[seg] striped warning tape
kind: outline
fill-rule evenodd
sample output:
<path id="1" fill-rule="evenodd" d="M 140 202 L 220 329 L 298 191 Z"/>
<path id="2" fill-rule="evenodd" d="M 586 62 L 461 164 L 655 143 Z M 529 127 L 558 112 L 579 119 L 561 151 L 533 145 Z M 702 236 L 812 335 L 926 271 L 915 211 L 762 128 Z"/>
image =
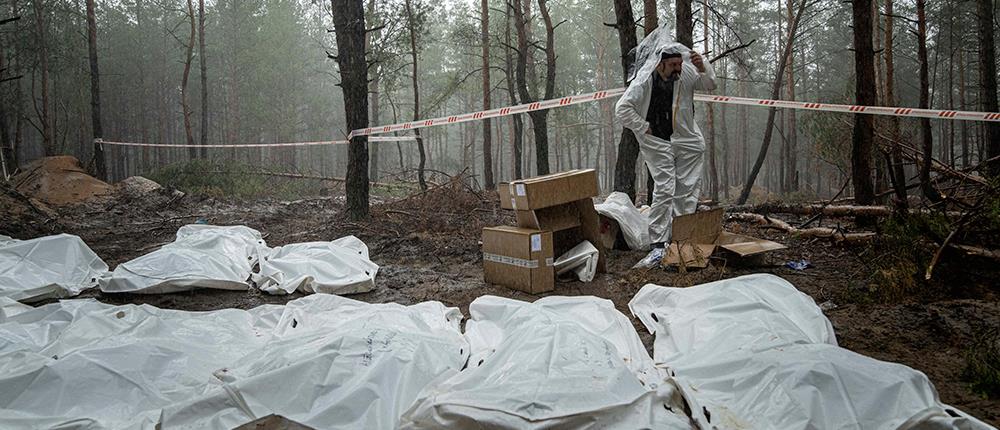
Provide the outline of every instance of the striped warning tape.
<path id="1" fill-rule="evenodd" d="M 262 148 L 293 147 L 348 144 L 350 140 L 315 141 L 301 142 L 267 143 L 251 144 L 216 144 L 208 145 L 166 144 L 106 141 L 98 138 L 95 142 L 105 145 L 136 147 L 177 148 Z M 369 138 L 369 141 L 376 142 L 413 141 L 418 138 L 414 136 L 374 136 Z"/>
<path id="2" fill-rule="evenodd" d="M 1000 113 L 989 112 L 939 110 L 893 107 L 851 105 L 764 99 L 696 94 L 693 99 L 703 102 L 795 109 L 851 113 L 859 113 L 905 117 L 920 117 L 924 118 L 1000 122 Z M 599 100 L 617 98 L 624 93 L 625 87 L 589 93 L 469 113 L 354 130 L 349 136 L 370 135 L 479 120 L 559 107 L 574 105 Z"/>
<path id="3" fill-rule="evenodd" d="M 124 146 L 169 147 L 188 147 L 229 148 L 301 146 L 347 144 L 352 136 L 372 135 L 467 122 L 528 112 L 591 102 L 598 100 L 617 98 L 625 92 L 625 87 L 588 93 L 480 111 L 388 125 L 376 126 L 355 130 L 350 133 L 347 140 L 258 144 L 215 145 L 158 144 L 102 141 L 103 144 Z M 805 110 L 850 113 L 860 113 L 889 116 L 978 121 L 1000 122 L 1000 113 L 986 112 L 921 109 L 914 108 L 850 105 L 782 100 L 760 99 L 717 95 L 695 94 L 694 100 L 704 102 Z M 414 135 L 400 137 L 370 137 L 369 142 L 415 140 Z"/>

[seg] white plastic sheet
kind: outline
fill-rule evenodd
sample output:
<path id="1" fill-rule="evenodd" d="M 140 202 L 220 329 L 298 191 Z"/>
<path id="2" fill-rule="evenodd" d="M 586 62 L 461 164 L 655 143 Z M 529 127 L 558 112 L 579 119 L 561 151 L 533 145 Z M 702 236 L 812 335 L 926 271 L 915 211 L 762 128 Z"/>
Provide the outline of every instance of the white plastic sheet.
<path id="1" fill-rule="evenodd" d="M 182 226 L 177 232 L 175 241 L 157 250 L 117 266 L 109 278 L 101 280 L 100 287 L 103 292 L 126 292 L 148 294 L 167 293 L 200 288 L 209 288 L 235 290 L 245 290 L 249 288 L 249 279 L 252 269 L 267 248 L 259 232 L 246 226 L 218 226 L 194 224 Z"/>
<path id="2" fill-rule="evenodd" d="M 77 235 L 62 234 L 27 240 L 18 240 L 0 235 L 0 297 L 6 297 L 16 301 L 29 302 L 52 298 L 70 297 L 78 294 L 83 290 L 97 286 L 99 279 L 107 274 L 108 267 Z"/>
<path id="3" fill-rule="evenodd" d="M 878 361 L 837 347 L 832 326 L 812 300 L 782 279 L 772 275 L 751 275 L 687 288 L 674 288 L 646 285 L 630 303 L 630 309 L 656 337 L 653 353 L 657 364 L 671 370 L 681 385 L 689 388 L 709 413 L 712 425 L 719 428 L 798 429 L 855 428 L 860 429 L 904 429 L 915 428 L 970 429 L 990 427 L 940 402 L 933 386 L 923 373 L 902 365 Z"/>
<path id="4" fill-rule="evenodd" d="M 457 371 L 467 359 L 470 349 L 458 329 L 462 314 L 433 301 L 410 306 L 391 304 L 372 305 L 332 295 L 315 295 L 289 302 L 287 306 L 267 305 L 247 311 L 229 309 L 209 312 L 168 311 L 144 305 L 109 306 L 90 300 L 62 301 L 0 320 L 0 408 L 0 421 L 5 429 L 72 428 L 152 429 L 158 424 L 165 428 L 231 428 L 273 412 L 317 428 L 395 428 L 397 417 L 410 405 L 424 385 L 447 371 Z"/>
<path id="5" fill-rule="evenodd" d="M 595 204 L 595 210 L 600 214 L 616 220 L 629 247 L 634 250 L 648 250 L 651 242 L 649 232 L 650 221 L 648 215 L 635 206 L 627 194 L 619 192 L 612 192 L 603 203 Z"/>
<path id="6" fill-rule="evenodd" d="M 628 319 L 616 310 L 610 301 L 591 297 L 546 297 L 533 304 L 484 295 L 470 305 L 471 320 L 466 324 L 466 335 L 473 349 L 467 369 L 428 388 L 413 407 L 403 416 L 401 429 L 462 428 L 517 429 L 564 428 L 584 429 L 613 428 L 691 428 L 692 424 L 684 412 L 685 400 L 669 376 L 654 366 Z"/>
<path id="7" fill-rule="evenodd" d="M 271 294 L 288 294 L 299 290 L 305 293 L 351 294 L 371 291 L 374 287 L 374 282 L 379 266 L 370 260 L 367 246 L 355 236 L 347 236 L 331 242 L 319 242 L 299 243 L 273 248 L 260 262 L 260 273 L 253 276 L 260 289 Z"/>
<path id="8" fill-rule="evenodd" d="M 554 267 L 557 275 L 561 275 L 572 270 L 581 282 L 588 282 L 592 281 L 596 273 L 599 256 L 599 250 L 588 241 L 584 241 L 557 258 L 554 263 Z"/>

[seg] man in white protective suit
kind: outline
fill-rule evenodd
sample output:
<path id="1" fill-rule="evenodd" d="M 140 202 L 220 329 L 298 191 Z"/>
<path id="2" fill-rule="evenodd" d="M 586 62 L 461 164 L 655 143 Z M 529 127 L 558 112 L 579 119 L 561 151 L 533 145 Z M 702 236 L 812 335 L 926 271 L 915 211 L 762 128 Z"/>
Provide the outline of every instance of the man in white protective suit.
<path id="1" fill-rule="evenodd" d="M 655 185 L 649 216 L 651 221 L 649 230 L 653 248 L 645 258 L 635 265 L 636 269 L 658 266 L 665 253 L 665 246 L 669 244 L 673 216 L 695 213 L 700 193 L 706 148 L 702 134 L 695 120 L 693 95 L 695 90 L 711 91 L 716 88 L 714 72 L 710 64 L 697 53 L 679 43 L 671 41 L 667 30 L 661 27 L 649 35 L 638 47 L 630 85 L 616 104 L 615 112 L 625 126 L 634 132 Z"/>

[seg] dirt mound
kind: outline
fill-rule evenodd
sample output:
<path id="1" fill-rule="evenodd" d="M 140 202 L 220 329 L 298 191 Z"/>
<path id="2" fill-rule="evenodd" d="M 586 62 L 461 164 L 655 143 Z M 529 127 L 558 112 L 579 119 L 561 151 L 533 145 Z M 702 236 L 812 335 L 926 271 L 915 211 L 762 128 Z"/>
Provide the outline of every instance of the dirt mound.
<path id="1" fill-rule="evenodd" d="M 16 191 L 11 184 L 0 181 L 0 235 L 6 235 L 21 239 L 26 239 L 51 234 L 61 228 L 55 221 L 56 213 L 42 203 L 24 196 Z"/>
<path id="2" fill-rule="evenodd" d="M 110 185 L 87 174 L 80 162 L 73 156 L 54 156 L 41 158 L 30 163 L 24 167 L 23 172 L 15 176 L 12 180 L 18 192 L 47 204 L 55 206 L 62 206 L 79 203 L 109 194 L 112 189 Z"/>
<path id="3" fill-rule="evenodd" d="M 163 188 L 161 185 L 154 181 L 140 176 L 131 176 L 113 185 L 117 194 L 132 197 L 138 197 L 162 190 Z"/>

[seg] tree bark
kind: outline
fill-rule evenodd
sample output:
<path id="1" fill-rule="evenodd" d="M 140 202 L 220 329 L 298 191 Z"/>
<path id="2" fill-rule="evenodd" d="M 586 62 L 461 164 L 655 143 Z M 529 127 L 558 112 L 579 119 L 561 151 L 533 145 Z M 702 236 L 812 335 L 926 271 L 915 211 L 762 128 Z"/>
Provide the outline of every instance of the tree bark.
<path id="1" fill-rule="evenodd" d="M 886 106 L 896 106 L 894 78 L 894 34 L 894 13 L 893 8 L 895 0 L 885 0 L 885 32 L 884 41 L 885 83 L 884 100 Z M 908 207 L 906 184 L 906 180 L 900 147 L 893 144 L 890 149 L 888 172 L 895 194 L 895 205 L 898 210 L 905 212 Z M 891 116 L 887 118 L 890 137 L 895 141 L 899 140 L 900 131 L 898 117 Z"/>
<path id="2" fill-rule="evenodd" d="M 509 105 L 517 104 L 516 85 L 515 61 L 512 57 L 511 53 L 513 49 L 511 43 L 511 13 L 514 7 L 512 3 L 508 1 L 508 5 L 505 9 L 505 20 L 504 43 L 505 47 L 504 58 L 506 88 L 508 96 Z M 523 166 L 522 154 L 523 144 L 523 126 L 521 114 L 510 115 L 511 124 L 510 130 L 512 147 L 512 159 L 513 179 L 519 179 L 523 178 L 523 174 L 522 170 Z"/>
<path id="3" fill-rule="evenodd" d="M 920 85 L 920 95 L 919 108 L 924 109 L 929 108 L 929 80 L 928 61 L 926 41 L 926 29 L 925 0 L 917 0 L 918 34 L 918 61 L 920 65 L 919 73 Z M 920 167 L 920 179 L 924 195 L 933 202 L 939 202 L 943 198 L 934 187 L 930 179 L 930 174 L 933 151 L 933 139 L 930 120 L 926 118 L 920 118 L 921 142 L 923 161 Z"/>
<path id="4" fill-rule="evenodd" d="M 978 35 L 979 39 L 978 44 L 980 51 L 979 59 L 980 73 L 980 98 L 983 110 L 987 112 L 998 112 L 997 76 L 995 43 L 995 27 L 993 1 L 989 0 L 977 0 Z M 1000 123 L 990 122 L 984 125 L 986 130 L 985 137 L 986 155 L 982 159 L 992 159 L 1000 155 Z M 1000 176 L 1000 163 L 995 162 L 986 168 L 988 174 L 995 176 Z"/>
<path id="5" fill-rule="evenodd" d="M 856 77 L 855 82 L 856 105 L 871 106 L 877 104 L 875 91 L 874 50 L 872 39 L 873 29 L 871 0 L 857 0 L 852 2 L 854 37 L 854 49 Z M 874 203 L 875 194 L 872 179 L 872 158 L 874 117 L 866 114 L 855 114 L 852 138 L 851 163 L 852 180 L 855 202 L 862 205 Z"/>
<path id="6" fill-rule="evenodd" d="M 94 0 L 86 0 L 86 7 L 88 42 L 88 50 L 91 78 L 91 104 L 92 136 L 95 141 L 93 148 L 93 159 L 97 178 L 108 181 L 104 154 L 102 145 L 96 142 L 96 139 L 103 138 L 103 131 L 101 119 L 100 88 L 96 33 L 96 21 Z"/>
<path id="7" fill-rule="evenodd" d="M 784 114 L 787 123 L 786 132 L 786 176 L 785 180 L 786 186 L 786 192 L 795 192 L 799 190 L 799 180 L 797 166 L 798 149 L 797 146 L 797 126 L 796 111 L 792 109 L 787 109 Z M 794 48 L 787 59 L 788 63 L 786 67 L 787 75 L 787 90 L 786 99 L 795 101 Z M 787 0 L 787 24 L 790 28 L 792 24 L 794 10 L 793 0 Z"/>
<path id="8" fill-rule="evenodd" d="M 636 196 L 636 163 L 639 152 L 638 141 L 630 129 L 623 128 L 619 143 L 614 178 L 614 190 L 625 193 L 634 201 Z M 634 24 L 635 20 L 630 0 L 613 0 L 616 19 L 615 27 L 618 32 L 624 83 L 628 84 L 628 74 L 629 68 L 634 59 L 630 54 L 637 45 L 637 37 Z"/>
<path id="9" fill-rule="evenodd" d="M 483 110 L 487 110 L 491 109 L 490 89 L 491 89 L 490 79 L 489 28 L 489 15 L 488 0 L 481 0 L 481 32 L 482 54 L 483 96 Z M 489 118 L 483 119 L 483 155 L 484 185 L 485 189 L 490 189 L 494 188 L 493 164 L 492 155 L 492 143 L 491 122 Z"/>
<path id="10" fill-rule="evenodd" d="M 678 42 L 689 48 L 693 48 L 693 21 L 692 4 L 691 0 L 676 0 L 676 21 L 677 25 L 676 34 L 677 43 Z"/>
<path id="11" fill-rule="evenodd" d="M 766 158 L 767 153 L 773 133 L 776 111 L 773 107 L 768 109 L 768 115 L 762 144 L 755 162 L 749 176 L 737 201 L 739 205 L 745 204 L 749 197 L 754 183 Z M 797 30 L 808 0 L 800 0 L 795 16 L 789 31 L 787 40 L 781 58 L 779 62 L 775 80 L 772 87 L 771 99 L 778 99 L 781 93 L 782 83 L 785 72 L 785 68 L 788 64 L 787 59 L 790 55 L 795 41 Z"/>
<path id="12" fill-rule="evenodd" d="M 187 9 L 190 25 L 190 32 L 188 42 L 186 46 L 186 53 L 181 86 L 181 101 L 184 127 L 187 145 L 192 145 L 188 148 L 189 158 L 193 160 L 197 155 L 197 148 L 194 147 L 194 141 L 190 118 L 191 115 L 187 92 L 191 64 L 193 60 L 193 48 L 195 41 L 195 34 L 196 30 L 194 10 L 192 0 L 187 0 Z"/>
<path id="13" fill-rule="evenodd" d="M 207 149 L 209 129 L 208 116 L 209 109 L 208 92 L 207 63 L 205 45 L 205 11 L 204 6 L 205 0 L 199 0 L 198 12 L 199 20 L 198 24 L 199 30 L 199 56 L 201 91 L 201 115 L 200 132 L 201 158 L 208 159 Z"/>
<path id="14" fill-rule="evenodd" d="M 717 204 L 719 201 L 719 177 L 716 156 L 715 122 L 714 115 L 714 107 L 710 102 L 707 107 L 707 144 L 709 167 L 710 199 Z M 703 6 L 703 31 L 705 36 L 704 43 L 704 50 L 706 54 L 710 51 L 709 38 L 709 14 L 708 7 Z"/>
<path id="15" fill-rule="evenodd" d="M 529 93 L 527 78 L 528 52 L 532 43 L 528 39 L 528 23 L 526 17 L 525 10 L 519 1 L 515 0 L 513 9 L 515 28 L 518 40 L 517 47 L 518 54 L 517 58 L 516 75 L 519 95 L 522 103 L 534 102 L 539 99 Z M 528 114 L 532 121 L 532 126 L 535 143 L 536 175 L 544 175 L 549 173 L 549 163 L 547 127 L 547 120 L 548 110 L 530 111 Z M 545 24 L 546 38 L 545 50 L 546 54 L 546 74 L 544 95 L 545 99 L 551 98 L 554 91 L 555 67 L 554 38 L 554 29 L 545 0 L 538 0 L 539 8 Z"/>
<path id="16" fill-rule="evenodd" d="M 362 0 L 331 0 L 334 27 L 338 52 L 336 59 L 339 66 L 344 99 L 346 124 L 349 131 L 368 127 L 367 67 L 364 42 L 365 24 Z M 367 218 L 369 213 L 368 149 L 366 136 L 354 136 L 349 144 L 346 191 L 346 211 L 349 218 L 355 220 Z"/>
<path id="17" fill-rule="evenodd" d="M 416 24 L 414 20 L 411 0 L 406 0 L 405 5 L 408 22 L 410 41 L 412 69 L 412 83 L 414 102 L 414 110 L 413 121 L 420 119 L 418 76 L 418 55 L 416 45 Z M 426 156 L 424 143 L 421 137 L 420 129 L 415 129 L 414 132 L 417 142 L 419 154 L 418 177 L 418 181 L 422 190 L 427 190 L 427 185 L 425 178 Z"/>
<path id="18" fill-rule="evenodd" d="M 35 107 L 38 113 L 42 137 L 42 144 L 45 155 L 55 155 L 56 149 L 54 143 L 54 129 L 52 116 L 49 109 L 49 75 L 50 69 L 49 64 L 48 43 L 46 35 L 45 11 L 41 0 L 32 1 L 36 24 L 36 36 L 37 54 L 41 75 L 41 99 L 42 105 L 40 110 Z"/>

